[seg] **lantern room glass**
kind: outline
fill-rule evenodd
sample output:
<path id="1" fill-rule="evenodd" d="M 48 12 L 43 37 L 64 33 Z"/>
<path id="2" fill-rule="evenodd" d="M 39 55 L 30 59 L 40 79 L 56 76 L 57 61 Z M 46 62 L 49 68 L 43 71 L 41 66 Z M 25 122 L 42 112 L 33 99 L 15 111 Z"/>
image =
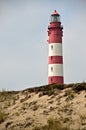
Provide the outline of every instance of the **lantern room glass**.
<path id="1" fill-rule="evenodd" d="M 51 15 L 51 22 L 60 22 L 60 16 L 58 15 Z"/>

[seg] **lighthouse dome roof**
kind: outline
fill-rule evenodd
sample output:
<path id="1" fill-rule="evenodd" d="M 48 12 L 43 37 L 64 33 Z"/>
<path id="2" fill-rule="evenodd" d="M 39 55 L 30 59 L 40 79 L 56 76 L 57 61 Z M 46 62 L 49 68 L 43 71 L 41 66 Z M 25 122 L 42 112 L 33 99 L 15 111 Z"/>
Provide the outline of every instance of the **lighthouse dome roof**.
<path id="1" fill-rule="evenodd" d="M 54 12 L 53 11 L 52 15 L 59 15 L 59 14 L 55 9 Z"/>

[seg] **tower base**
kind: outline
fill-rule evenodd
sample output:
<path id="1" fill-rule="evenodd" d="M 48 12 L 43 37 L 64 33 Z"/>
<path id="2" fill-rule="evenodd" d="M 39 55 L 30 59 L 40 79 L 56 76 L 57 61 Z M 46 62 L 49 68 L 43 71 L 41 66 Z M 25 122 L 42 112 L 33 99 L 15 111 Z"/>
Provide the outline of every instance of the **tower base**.
<path id="1" fill-rule="evenodd" d="M 49 77 L 48 78 L 48 84 L 54 84 L 52 83 L 60 84 L 64 84 L 64 80 L 63 76 L 51 76 Z"/>

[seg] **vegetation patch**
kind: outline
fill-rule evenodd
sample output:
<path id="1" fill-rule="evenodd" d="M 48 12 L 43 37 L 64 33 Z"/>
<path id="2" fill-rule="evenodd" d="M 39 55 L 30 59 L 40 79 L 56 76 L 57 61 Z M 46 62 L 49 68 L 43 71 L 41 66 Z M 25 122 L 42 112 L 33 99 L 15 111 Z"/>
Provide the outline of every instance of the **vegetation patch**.
<path id="1" fill-rule="evenodd" d="M 86 83 L 82 82 L 84 83 L 78 83 L 73 85 L 73 90 L 76 92 L 84 90 L 86 90 Z"/>
<path id="2" fill-rule="evenodd" d="M 0 124 L 5 121 L 6 117 L 7 119 L 7 114 L 5 114 L 1 109 L 0 111 Z"/>
<path id="3" fill-rule="evenodd" d="M 47 124 L 43 126 L 33 128 L 32 130 L 70 130 L 68 126 L 64 126 L 60 123 L 62 122 L 57 119 L 49 119 L 47 122 Z"/>

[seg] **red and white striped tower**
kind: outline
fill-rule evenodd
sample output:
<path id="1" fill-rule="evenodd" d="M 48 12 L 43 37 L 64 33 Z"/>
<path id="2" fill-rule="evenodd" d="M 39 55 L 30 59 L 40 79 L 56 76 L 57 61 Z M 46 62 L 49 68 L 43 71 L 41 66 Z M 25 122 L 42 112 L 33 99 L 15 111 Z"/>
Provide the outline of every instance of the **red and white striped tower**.
<path id="1" fill-rule="evenodd" d="M 60 84 L 64 84 L 63 69 L 63 63 L 62 48 L 62 38 L 63 34 L 62 30 L 63 28 L 60 21 L 60 17 L 59 13 L 55 10 L 51 16 L 50 26 L 49 24 L 48 28 L 48 32 L 49 40 L 48 38 L 49 47 L 49 51 L 48 64 L 49 62 L 48 71 L 48 84 L 52 84 L 55 83 Z"/>

